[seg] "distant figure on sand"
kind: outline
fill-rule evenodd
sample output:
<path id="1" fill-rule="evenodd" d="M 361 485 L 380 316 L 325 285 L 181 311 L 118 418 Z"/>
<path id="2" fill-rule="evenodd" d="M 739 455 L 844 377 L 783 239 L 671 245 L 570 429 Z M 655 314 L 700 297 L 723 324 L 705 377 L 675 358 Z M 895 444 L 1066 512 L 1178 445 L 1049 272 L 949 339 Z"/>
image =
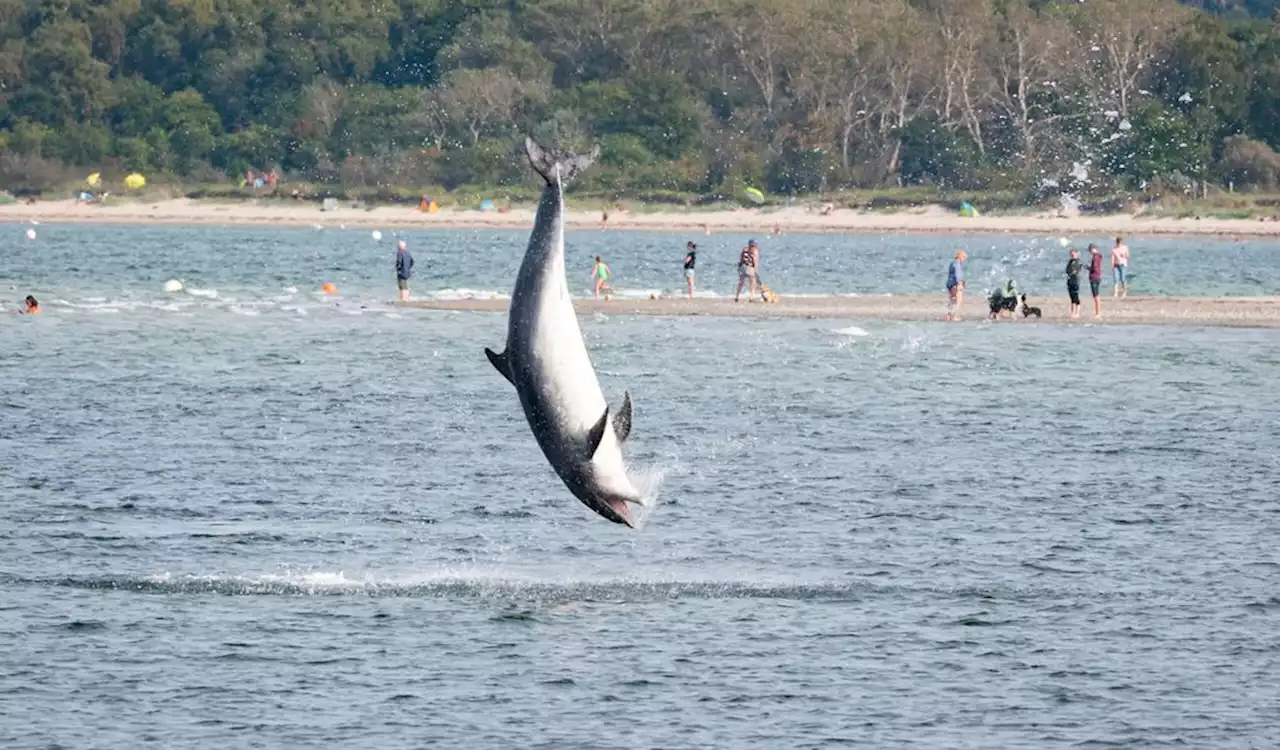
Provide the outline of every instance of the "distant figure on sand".
<path id="1" fill-rule="evenodd" d="M 961 312 L 965 283 L 963 265 L 967 258 L 966 250 L 959 250 L 949 267 L 946 285 L 949 297 L 948 309 L 946 320 L 951 321 L 957 321 L 961 319 Z"/>
<path id="2" fill-rule="evenodd" d="M 1100 290 L 1100 286 L 1102 277 L 1103 261 L 1100 250 L 1097 246 L 1091 243 L 1089 246 L 1091 257 L 1089 269 L 1089 278 L 1094 307 L 1094 319 L 1100 319 L 1101 315 Z"/>
<path id="3" fill-rule="evenodd" d="M 1075 248 L 1070 248 L 1069 257 L 1065 270 L 1067 289 L 1070 301 L 1069 318 L 1078 318 L 1080 313 L 1079 276 L 1082 266 L 1079 251 Z"/>
<path id="4" fill-rule="evenodd" d="M 688 295 L 690 299 L 694 298 L 695 277 L 696 255 L 697 245 L 691 241 L 686 243 L 686 255 L 683 262 L 683 267 L 688 289 Z"/>
<path id="5" fill-rule="evenodd" d="M 1111 252 L 1111 262 L 1113 270 L 1113 296 L 1121 298 L 1127 297 L 1128 285 L 1127 269 L 1131 252 L 1121 237 L 1116 237 L 1114 246 Z"/>
<path id="6" fill-rule="evenodd" d="M 602 259 L 598 254 L 595 258 L 592 276 L 593 274 L 594 295 L 596 299 L 600 299 L 602 291 L 606 293 L 606 300 L 610 299 L 607 293 L 612 291 L 612 287 L 608 283 L 611 279 L 611 269 Z"/>
<path id="7" fill-rule="evenodd" d="M 735 302 L 740 301 L 740 296 L 744 286 L 749 285 L 748 297 L 750 302 L 756 291 L 757 277 L 760 258 L 758 244 L 753 238 L 741 252 L 738 265 L 739 281 L 735 297 Z"/>
<path id="8" fill-rule="evenodd" d="M 407 249 L 407 243 L 402 240 L 397 243 L 396 259 L 395 263 L 397 280 L 397 287 L 399 291 L 399 300 L 404 301 L 409 300 L 410 294 L 409 283 L 413 273 L 414 259 Z"/>

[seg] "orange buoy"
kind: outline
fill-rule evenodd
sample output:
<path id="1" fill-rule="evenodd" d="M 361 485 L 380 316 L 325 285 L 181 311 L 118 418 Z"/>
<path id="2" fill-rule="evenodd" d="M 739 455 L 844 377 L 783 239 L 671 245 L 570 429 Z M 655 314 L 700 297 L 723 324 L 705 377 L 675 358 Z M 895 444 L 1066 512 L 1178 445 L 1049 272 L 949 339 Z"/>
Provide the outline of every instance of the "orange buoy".
<path id="1" fill-rule="evenodd" d="M 331 282 L 325 282 L 323 285 L 322 290 L 324 294 L 332 295 L 336 295 L 338 292 L 336 285 Z"/>

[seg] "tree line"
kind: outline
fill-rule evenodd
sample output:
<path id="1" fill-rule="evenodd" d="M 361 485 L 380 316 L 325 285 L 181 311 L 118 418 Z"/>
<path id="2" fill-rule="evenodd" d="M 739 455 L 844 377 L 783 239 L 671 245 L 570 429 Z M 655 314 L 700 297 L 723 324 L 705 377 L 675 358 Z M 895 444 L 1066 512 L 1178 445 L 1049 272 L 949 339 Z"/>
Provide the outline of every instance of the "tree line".
<path id="1" fill-rule="evenodd" d="M 1164 190 L 1206 180 L 1274 188 L 1280 176 L 1280 19 L 1271 0 L 686 0 L 308 0 L 0 0 L 0 187 L 39 189 L 84 168 L 168 174 L 205 182 L 233 179 L 250 169 L 277 169 L 293 180 L 350 185 L 512 185 L 528 178 L 512 153 L 520 132 L 571 148 L 600 143 L 601 167 L 586 174 L 588 187 L 606 191 L 729 194 L 749 184 L 791 194 L 847 188 L 914 184 L 966 189 Z"/>

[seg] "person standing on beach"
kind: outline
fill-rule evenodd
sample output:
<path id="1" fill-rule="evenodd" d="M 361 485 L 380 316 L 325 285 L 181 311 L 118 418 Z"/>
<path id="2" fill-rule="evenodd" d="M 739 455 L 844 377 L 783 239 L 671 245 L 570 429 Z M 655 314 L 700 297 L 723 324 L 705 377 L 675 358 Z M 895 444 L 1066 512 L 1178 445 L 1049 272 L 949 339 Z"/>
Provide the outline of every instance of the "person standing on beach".
<path id="1" fill-rule="evenodd" d="M 1079 251 L 1075 248 L 1070 248 L 1069 257 L 1065 270 L 1067 282 L 1067 289 L 1070 301 L 1069 318 L 1073 319 L 1078 318 L 1080 313 L 1079 276 L 1082 266 Z"/>
<path id="2" fill-rule="evenodd" d="M 408 301 L 410 293 L 409 282 L 413 271 L 414 259 L 407 249 L 406 241 L 400 240 L 397 244 L 396 260 L 395 264 L 400 301 Z"/>
<path id="3" fill-rule="evenodd" d="M 946 320 L 951 321 L 956 321 L 960 320 L 965 284 L 963 265 L 967 258 L 966 250 L 959 250 L 949 267 L 946 285 L 949 296 L 948 310 Z"/>
<path id="4" fill-rule="evenodd" d="M 603 261 L 601 256 L 596 255 L 592 274 L 593 276 L 594 295 L 596 299 L 600 299 L 601 292 L 606 291 L 606 301 L 609 298 L 606 290 L 611 291 L 612 287 L 608 283 L 611 279 L 611 268 Z"/>
<path id="5" fill-rule="evenodd" d="M 1100 290 L 1100 285 L 1102 277 L 1103 261 L 1100 250 L 1097 246 L 1091 243 L 1089 246 L 1091 257 L 1089 269 L 1089 278 L 1094 307 L 1094 320 L 1100 319 L 1101 315 Z"/>
<path id="6" fill-rule="evenodd" d="M 1116 237 L 1114 246 L 1111 252 L 1111 262 L 1113 270 L 1113 296 L 1121 298 L 1127 297 L 1128 286 L 1127 281 L 1127 269 L 1131 252 L 1121 237 Z"/>
<path id="7" fill-rule="evenodd" d="M 757 274 L 759 263 L 759 250 L 756 240 L 751 239 L 741 252 L 738 266 L 739 280 L 734 302 L 740 301 L 740 296 L 744 286 L 749 284 L 749 301 L 753 298 L 756 290 Z"/>
<path id="8" fill-rule="evenodd" d="M 690 299 L 694 298 L 695 277 L 696 255 L 697 245 L 691 241 L 686 243 L 686 255 L 683 262 L 683 267 L 688 289 L 688 295 Z"/>

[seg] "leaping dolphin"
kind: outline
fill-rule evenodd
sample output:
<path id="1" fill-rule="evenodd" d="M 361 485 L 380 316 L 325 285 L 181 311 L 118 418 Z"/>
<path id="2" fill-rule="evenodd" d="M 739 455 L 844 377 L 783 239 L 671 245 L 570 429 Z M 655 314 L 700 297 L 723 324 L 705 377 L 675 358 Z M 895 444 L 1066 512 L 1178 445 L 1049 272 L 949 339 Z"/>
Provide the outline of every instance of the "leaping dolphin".
<path id="1" fill-rule="evenodd" d="M 499 355 L 486 347 L 485 353 L 496 369 L 514 385 L 533 434 L 549 462 L 571 492 L 592 510 L 609 520 L 635 527 L 628 504 L 645 504 L 628 475 L 620 447 L 630 433 L 632 412 L 630 395 L 626 392 L 619 410 L 611 415 L 588 355 L 567 286 L 564 252 L 564 220 L 563 183 L 586 169 L 598 155 L 598 147 L 589 155 L 576 155 L 548 150 L 526 137 L 525 147 L 530 163 L 546 182 L 537 210 L 536 220 L 511 298 L 506 349 Z"/>

